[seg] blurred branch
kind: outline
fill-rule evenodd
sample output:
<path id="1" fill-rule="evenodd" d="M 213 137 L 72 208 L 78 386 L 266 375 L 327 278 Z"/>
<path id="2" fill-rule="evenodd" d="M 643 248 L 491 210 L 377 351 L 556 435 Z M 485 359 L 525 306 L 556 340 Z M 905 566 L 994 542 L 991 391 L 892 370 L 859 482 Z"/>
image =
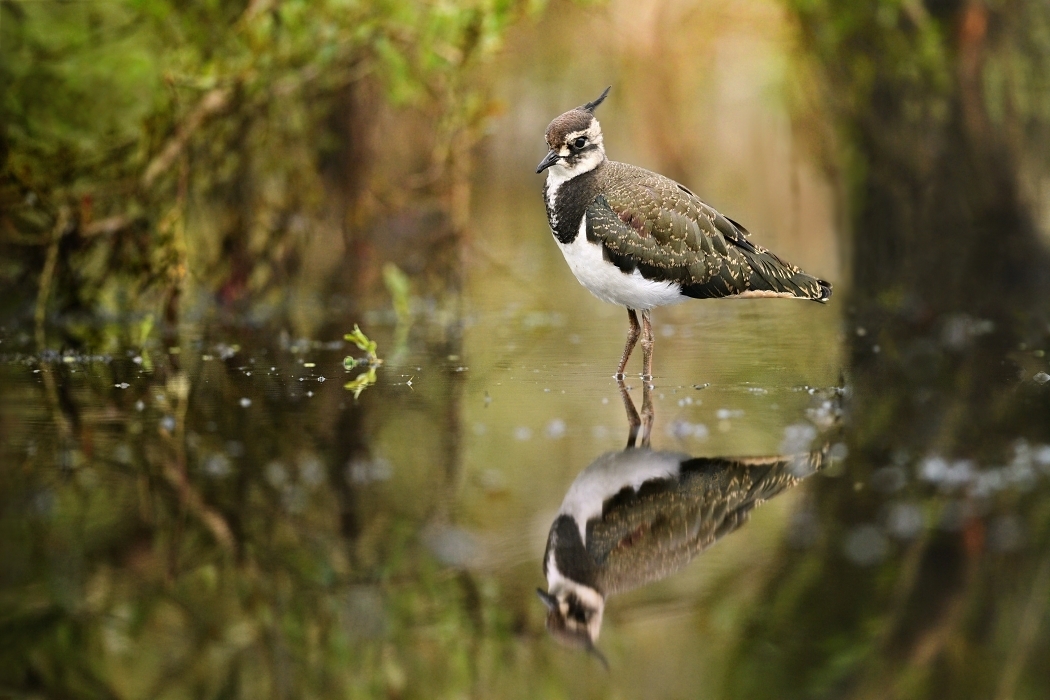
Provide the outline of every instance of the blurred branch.
<path id="1" fill-rule="evenodd" d="M 1021 616 L 1021 622 L 1013 648 L 1005 663 L 996 695 L 996 700 L 1009 700 L 1015 697 L 1018 680 L 1031 651 L 1037 632 L 1046 613 L 1048 598 L 1047 591 L 1050 586 L 1050 557 L 1045 557 L 1042 561 L 1034 580 L 1029 598 Z"/>
<path id="2" fill-rule="evenodd" d="M 168 383 L 169 393 L 174 395 L 176 402 L 176 425 L 172 441 L 175 454 L 173 459 L 165 461 L 162 468 L 163 476 L 175 490 L 182 506 L 200 521 L 211 533 L 219 545 L 230 552 L 236 552 L 236 543 L 230 527 L 223 516 L 216 510 L 210 507 L 188 478 L 186 464 L 185 427 L 189 404 L 189 381 L 185 374 L 177 373 Z"/>
<path id="3" fill-rule="evenodd" d="M 129 227 L 135 223 L 138 219 L 124 215 L 118 215 L 92 222 L 80 230 L 80 237 L 84 238 L 88 238 L 100 235 L 106 235 L 115 233 Z"/>
<path id="4" fill-rule="evenodd" d="M 191 111 L 177 128 L 174 136 L 170 138 L 160 153 L 151 160 L 144 172 L 141 181 L 143 189 L 149 189 L 158 177 L 170 168 L 176 159 L 183 151 L 192 135 L 211 117 L 224 109 L 228 104 L 233 91 L 231 86 L 210 90 Z"/>
<path id="5" fill-rule="evenodd" d="M 43 351 L 45 342 L 44 324 L 48 299 L 57 262 L 60 240 L 64 235 L 68 226 L 70 216 L 68 208 L 64 205 L 59 207 L 58 214 L 55 225 L 52 231 L 44 267 L 40 278 L 34 316 L 35 338 L 38 351 Z"/>

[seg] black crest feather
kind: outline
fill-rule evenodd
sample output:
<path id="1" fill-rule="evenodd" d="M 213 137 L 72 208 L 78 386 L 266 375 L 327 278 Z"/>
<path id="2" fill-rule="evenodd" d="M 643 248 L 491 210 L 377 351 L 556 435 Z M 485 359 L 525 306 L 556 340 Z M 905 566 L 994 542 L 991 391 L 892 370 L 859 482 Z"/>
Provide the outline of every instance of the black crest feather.
<path id="1" fill-rule="evenodd" d="M 611 85 L 604 90 L 604 91 L 598 98 L 593 101 L 589 102 L 580 108 L 593 114 L 594 110 L 605 100 L 611 89 Z"/>

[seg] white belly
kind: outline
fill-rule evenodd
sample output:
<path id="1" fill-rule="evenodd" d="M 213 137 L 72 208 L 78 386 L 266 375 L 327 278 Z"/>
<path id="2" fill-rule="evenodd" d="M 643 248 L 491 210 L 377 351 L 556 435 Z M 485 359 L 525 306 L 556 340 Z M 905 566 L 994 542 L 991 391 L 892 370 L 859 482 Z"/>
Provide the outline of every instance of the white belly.
<path id="1" fill-rule="evenodd" d="M 580 283 L 601 300 L 639 310 L 647 310 L 655 307 L 679 303 L 687 298 L 680 293 L 680 286 L 671 282 L 646 280 L 637 269 L 630 273 L 625 273 L 603 258 L 601 245 L 589 242 L 586 237 L 586 215 L 582 218 L 579 233 L 571 244 L 558 244 L 571 270 Z"/>

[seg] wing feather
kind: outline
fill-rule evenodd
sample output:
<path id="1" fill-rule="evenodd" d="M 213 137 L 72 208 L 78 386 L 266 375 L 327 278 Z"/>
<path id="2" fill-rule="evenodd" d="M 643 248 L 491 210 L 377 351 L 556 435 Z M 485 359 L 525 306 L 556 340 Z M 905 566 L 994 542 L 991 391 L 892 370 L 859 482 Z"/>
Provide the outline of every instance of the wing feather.
<path id="1" fill-rule="evenodd" d="M 667 178 L 633 166 L 608 161 L 609 175 L 604 181 L 602 191 L 587 208 L 587 239 L 602 243 L 607 258 L 626 271 L 640 270 L 647 278 L 680 283 L 686 295 L 702 298 L 732 296 L 751 292 L 782 294 L 823 301 L 830 297 L 830 285 L 814 278 L 751 241 L 747 230 L 702 201 L 686 188 Z"/>

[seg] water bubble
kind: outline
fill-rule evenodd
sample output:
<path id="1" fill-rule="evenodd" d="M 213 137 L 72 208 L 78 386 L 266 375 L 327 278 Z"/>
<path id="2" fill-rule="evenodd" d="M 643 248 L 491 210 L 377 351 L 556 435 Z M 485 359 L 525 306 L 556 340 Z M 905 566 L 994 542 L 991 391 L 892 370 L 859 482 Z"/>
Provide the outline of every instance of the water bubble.
<path id="1" fill-rule="evenodd" d="M 291 484 L 284 489 L 282 493 L 282 504 L 287 512 L 294 514 L 302 513 L 305 510 L 308 503 L 308 495 L 306 491 L 303 487 L 296 484 Z"/>
<path id="2" fill-rule="evenodd" d="M 821 529 L 818 519 L 812 510 L 808 508 L 803 508 L 793 513 L 789 522 L 787 536 L 789 544 L 800 549 L 806 549 L 816 544 L 820 536 Z"/>
<path id="3" fill-rule="evenodd" d="M 205 474 L 214 478 L 223 478 L 229 475 L 232 470 L 232 465 L 230 460 L 225 454 L 219 453 L 213 453 L 206 458 L 202 467 Z"/>
<path id="4" fill-rule="evenodd" d="M 515 439 L 522 441 L 526 441 L 530 440 L 532 436 L 532 432 L 531 428 L 524 426 L 520 426 L 515 428 L 513 434 Z"/>
<path id="5" fill-rule="evenodd" d="M 667 428 L 667 434 L 677 439 L 681 440 L 691 437 L 700 440 L 706 440 L 709 436 L 709 430 L 705 424 L 701 423 L 693 423 L 680 419 L 671 422 Z"/>
<path id="6" fill-rule="evenodd" d="M 1033 449 L 1033 461 L 1041 467 L 1044 472 L 1050 473 L 1050 445 L 1041 445 Z"/>
<path id="7" fill-rule="evenodd" d="M 160 427 L 165 430 L 169 432 L 173 432 L 176 427 L 176 419 L 172 416 L 168 415 L 163 417 L 160 421 Z"/>
<path id="8" fill-rule="evenodd" d="M 565 435 L 567 429 L 564 420 L 560 419 L 554 419 L 549 422 L 545 429 L 546 436 L 551 439 L 559 439 Z"/>
<path id="9" fill-rule="evenodd" d="M 264 476 L 268 483 L 275 488 L 279 488 L 287 482 L 288 474 L 284 465 L 280 462 L 275 460 L 267 464 L 264 470 Z"/>
<path id="10" fill-rule="evenodd" d="M 799 423 L 787 426 L 784 430 L 784 437 L 781 442 L 780 451 L 784 453 L 794 453 L 808 451 L 812 442 L 816 438 L 817 432 L 815 427 L 806 423 Z"/>
<path id="11" fill-rule="evenodd" d="M 141 400 L 137 400 L 134 405 L 135 409 L 140 412 L 144 410 L 145 406 L 144 402 Z"/>
<path id="12" fill-rule="evenodd" d="M 1033 379 L 1036 383 L 1043 384 L 1050 381 L 1050 375 L 1045 372 L 1040 372 L 1034 375 Z"/>
<path id="13" fill-rule="evenodd" d="M 54 511 L 56 498 L 54 492 L 50 490 L 42 490 L 35 495 L 32 500 L 32 506 L 36 515 L 42 519 L 49 519 Z"/>
<path id="14" fill-rule="evenodd" d="M 940 520 L 938 524 L 941 529 L 952 532 L 961 530 L 965 522 L 973 515 L 972 510 L 972 504 L 965 501 L 952 500 L 945 503 L 940 516 Z"/>
<path id="15" fill-rule="evenodd" d="M 990 523 L 988 531 L 988 541 L 991 548 L 996 551 L 1007 552 L 1019 549 L 1024 544 L 1024 533 L 1023 524 L 1017 516 L 1012 514 L 1008 514 L 997 517 Z"/>
<path id="16" fill-rule="evenodd" d="M 120 464 L 127 465 L 131 463 L 133 458 L 132 448 L 127 443 L 121 443 L 116 445 L 113 452 L 113 460 Z"/>
<path id="17" fill-rule="evenodd" d="M 871 486 L 877 491 L 884 493 L 892 493 L 902 488 L 906 484 L 907 480 L 906 472 L 903 468 L 896 466 L 888 466 L 879 469 L 874 472 L 871 477 Z"/>
<path id="18" fill-rule="evenodd" d="M 366 484 L 378 481 L 385 481 L 390 479 L 392 475 L 392 468 L 389 462 L 383 458 L 370 459 L 359 458 L 349 461 L 346 470 L 346 479 L 353 484 Z"/>
<path id="19" fill-rule="evenodd" d="M 920 465 L 920 478 L 938 484 L 946 490 L 954 489 L 971 482 L 975 475 L 975 464 L 969 460 L 956 460 L 950 463 L 944 458 L 935 455 L 926 458 Z"/>
<path id="20" fill-rule="evenodd" d="M 252 399 L 244 397 L 240 399 L 239 403 L 241 407 L 246 408 L 250 407 L 252 404 Z"/>
<path id="21" fill-rule="evenodd" d="M 886 521 L 886 530 L 893 536 L 900 539 L 912 539 L 920 533 L 924 525 L 924 517 L 919 507 L 910 503 L 899 502 L 891 504 L 887 512 Z"/>
<path id="22" fill-rule="evenodd" d="M 298 463 L 300 480 L 308 486 L 315 487 L 321 485 L 325 480 L 325 472 L 322 460 L 312 453 L 305 453 L 299 457 Z"/>
<path id="23" fill-rule="evenodd" d="M 844 554 L 852 562 L 860 566 L 871 566 L 882 561 L 888 553 L 888 540 L 874 525 L 863 525 L 853 529 L 846 537 L 844 544 Z"/>
<path id="24" fill-rule="evenodd" d="M 476 537 L 464 529 L 447 525 L 436 525 L 427 529 L 423 536 L 424 543 L 434 556 L 442 563 L 448 566 L 459 567 L 465 567 L 473 563 L 477 558 L 479 547 Z"/>

